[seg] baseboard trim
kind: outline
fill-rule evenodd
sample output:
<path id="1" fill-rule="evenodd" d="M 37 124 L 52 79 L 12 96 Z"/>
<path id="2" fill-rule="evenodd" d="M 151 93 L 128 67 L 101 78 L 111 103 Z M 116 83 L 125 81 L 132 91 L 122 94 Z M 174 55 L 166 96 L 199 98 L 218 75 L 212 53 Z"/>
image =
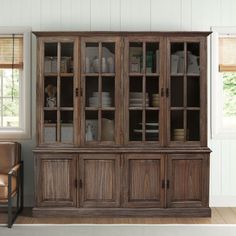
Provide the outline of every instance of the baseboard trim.
<path id="1" fill-rule="evenodd" d="M 33 216 L 36 217 L 94 217 L 131 217 L 129 216 L 136 217 L 211 217 L 211 209 L 207 207 L 205 208 L 57 208 L 41 207 L 39 208 L 33 208 Z"/>

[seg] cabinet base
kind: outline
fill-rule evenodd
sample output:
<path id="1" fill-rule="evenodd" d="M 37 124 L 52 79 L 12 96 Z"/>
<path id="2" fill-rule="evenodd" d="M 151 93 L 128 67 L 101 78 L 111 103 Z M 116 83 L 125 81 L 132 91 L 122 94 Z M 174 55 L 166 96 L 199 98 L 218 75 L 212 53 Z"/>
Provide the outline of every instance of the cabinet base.
<path id="1" fill-rule="evenodd" d="M 41 207 L 39 208 L 33 208 L 33 216 L 36 217 L 211 217 L 211 208 L 208 207 L 204 208 L 146 208 L 138 208 L 140 209 L 134 208 L 51 208 L 47 207 L 43 208 Z"/>

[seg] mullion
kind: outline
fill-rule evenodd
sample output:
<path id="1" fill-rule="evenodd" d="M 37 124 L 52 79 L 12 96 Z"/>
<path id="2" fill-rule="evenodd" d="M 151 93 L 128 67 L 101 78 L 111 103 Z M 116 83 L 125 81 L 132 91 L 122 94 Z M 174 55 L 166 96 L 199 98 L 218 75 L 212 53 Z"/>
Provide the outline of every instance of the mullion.
<path id="1" fill-rule="evenodd" d="M 102 71 L 101 69 L 102 65 L 102 44 L 103 43 L 99 42 L 99 70 L 98 85 L 99 99 L 98 116 L 98 140 L 100 143 L 101 139 L 101 132 L 102 128 L 101 127 L 102 123 L 101 118 L 102 120 L 102 92 L 101 94 L 102 90 L 102 79 L 101 75 Z"/>
<path id="2" fill-rule="evenodd" d="M 184 140 L 187 141 L 187 110 L 186 112 L 187 104 L 187 44 L 188 43 L 184 42 L 184 100 L 183 98 L 184 102 L 184 115 L 183 113 L 184 117 L 182 118 L 184 118 L 183 122 L 184 128 Z"/>
<path id="3" fill-rule="evenodd" d="M 143 61 L 142 65 L 143 69 L 142 67 L 143 77 L 142 77 L 143 79 L 142 83 L 143 89 L 143 102 L 142 119 L 142 141 L 145 141 L 146 139 L 146 42 L 142 42 L 143 52 Z"/>

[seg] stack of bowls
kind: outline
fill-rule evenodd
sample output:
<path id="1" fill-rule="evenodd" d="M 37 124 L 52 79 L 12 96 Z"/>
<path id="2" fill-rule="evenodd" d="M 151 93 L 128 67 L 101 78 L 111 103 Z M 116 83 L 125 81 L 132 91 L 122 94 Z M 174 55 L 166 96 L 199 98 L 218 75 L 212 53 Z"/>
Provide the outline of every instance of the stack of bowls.
<path id="1" fill-rule="evenodd" d="M 130 92 L 129 101 L 129 106 L 132 107 L 142 107 L 143 105 L 143 93 L 141 92 Z M 145 100 L 145 105 L 148 106 L 149 106 L 149 102 L 148 93 L 146 93 Z"/>
<path id="2" fill-rule="evenodd" d="M 111 100 L 110 92 L 104 92 L 100 93 L 102 94 L 102 107 L 111 107 L 112 103 L 112 98 Z M 98 107 L 99 105 L 99 93 L 97 92 L 93 92 L 93 96 L 89 98 L 89 106 L 92 107 Z"/>
<path id="3" fill-rule="evenodd" d="M 152 94 L 152 106 L 155 107 L 159 107 L 160 104 L 160 100 L 159 95 L 157 92 L 156 94 Z"/>
<path id="4" fill-rule="evenodd" d="M 176 141 L 184 141 L 184 129 L 174 129 L 173 132 L 173 140 Z"/>

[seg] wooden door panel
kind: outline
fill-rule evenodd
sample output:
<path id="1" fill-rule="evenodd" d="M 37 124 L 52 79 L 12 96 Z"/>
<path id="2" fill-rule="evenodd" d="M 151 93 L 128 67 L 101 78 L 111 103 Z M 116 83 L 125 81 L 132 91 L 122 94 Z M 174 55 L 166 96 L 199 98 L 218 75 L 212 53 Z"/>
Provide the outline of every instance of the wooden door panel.
<path id="1" fill-rule="evenodd" d="M 76 172 L 76 156 L 45 155 L 40 157 L 40 170 L 38 174 L 38 183 L 40 187 L 39 198 L 39 204 L 43 206 L 76 206 L 76 192 L 74 182 L 76 178 L 75 174 Z"/>
<path id="2" fill-rule="evenodd" d="M 164 161 L 162 156 L 158 155 L 154 155 L 146 154 L 142 155 L 136 154 L 130 154 L 125 156 L 125 179 L 124 186 L 125 190 L 124 201 L 124 205 L 128 207 L 152 207 L 150 206 L 157 207 L 161 207 L 163 204 L 164 192 L 161 187 L 161 183 L 164 178 Z"/>
<path id="3" fill-rule="evenodd" d="M 80 155 L 80 178 L 82 182 L 81 199 L 81 205 L 85 207 L 110 207 L 119 206 L 120 200 L 119 201 L 120 191 L 120 159 L 119 155 L 107 154 L 101 154 L 93 155 L 87 154 L 89 155 Z"/>
<path id="4" fill-rule="evenodd" d="M 168 207 L 201 207 L 208 205 L 208 171 L 208 156 L 201 154 L 196 154 L 192 155 L 190 154 L 186 155 L 182 154 L 168 155 L 168 178 L 169 182 L 168 197 Z"/>

